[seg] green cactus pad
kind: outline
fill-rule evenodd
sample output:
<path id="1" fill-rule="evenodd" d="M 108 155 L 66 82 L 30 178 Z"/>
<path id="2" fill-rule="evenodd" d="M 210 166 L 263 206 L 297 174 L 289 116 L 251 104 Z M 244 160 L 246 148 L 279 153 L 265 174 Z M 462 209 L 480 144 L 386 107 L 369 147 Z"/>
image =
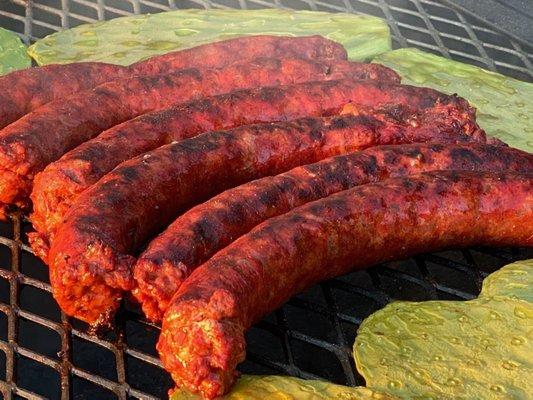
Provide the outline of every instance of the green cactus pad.
<path id="1" fill-rule="evenodd" d="M 266 9 L 264 10 L 181 10 L 119 18 L 108 21 L 82 25 L 50 35 L 30 46 L 29 53 L 39 65 L 85 61 L 100 61 L 126 65 L 159 54 L 238 36 L 258 34 L 269 34 L 301 36 L 318 34 L 339 42 L 347 48 L 350 58 L 356 60 L 367 60 L 392 48 L 388 25 L 382 20 L 375 17 L 342 13 L 334 14 L 321 12 Z"/>
<path id="2" fill-rule="evenodd" d="M 335 400 L 400 400 L 395 397 L 373 391 L 369 389 L 362 387 L 353 388 L 316 380 L 304 380 L 290 377 L 274 376 L 243 376 L 238 381 L 230 393 L 220 398 L 220 400 Z M 200 400 L 201 396 L 193 395 L 181 390 L 178 390 L 171 396 L 171 400 Z"/>
<path id="3" fill-rule="evenodd" d="M 354 355 L 357 367 L 371 389 L 387 392 L 402 398 L 415 399 L 485 399 L 527 399 L 533 392 L 533 306 L 531 292 L 533 285 L 533 260 L 508 265 L 485 279 L 480 298 L 470 301 L 395 302 L 367 318 L 360 326 L 354 347 Z"/>
<path id="4" fill-rule="evenodd" d="M 31 60 L 26 51 L 26 47 L 15 33 L 2 28 L 0 28 L 0 75 L 6 74 L 15 70 L 27 68 L 31 66 Z"/>

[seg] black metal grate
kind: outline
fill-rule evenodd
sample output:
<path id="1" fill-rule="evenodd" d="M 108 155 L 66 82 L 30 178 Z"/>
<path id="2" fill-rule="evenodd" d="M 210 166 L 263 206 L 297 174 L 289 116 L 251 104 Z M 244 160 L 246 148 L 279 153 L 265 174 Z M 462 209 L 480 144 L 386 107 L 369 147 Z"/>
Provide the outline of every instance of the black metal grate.
<path id="1" fill-rule="evenodd" d="M 20 215 L 13 215 L 11 224 L 0 224 L 0 391 L 5 399 L 28 398 L 97 399 L 164 398 L 172 381 L 162 369 L 154 351 L 159 328 L 145 321 L 139 312 L 126 305 L 118 316 L 117 330 L 101 340 L 88 336 L 85 325 L 62 314 L 51 296 L 47 268 L 31 252 L 24 234 L 32 228 Z M 470 299 L 479 292 L 482 279 L 489 273 L 514 260 L 533 257 L 533 249 L 471 249 L 420 256 L 406 261 L 391 263 L 351 274 L 316 286 L 296 297 L 252 328 L 247 335 L 248 359 L 238 368 L 245 373 L 280 373 L 306 378 L 322 378 L 347 385 L 364 384 L 354 367 L 351 349 L 359 323 L 367 316 L 393 299 L 421 300 L 440 299 Z M 0 26 L 16 31 L 28 42 L 57 30 L 96 20 L 143 12 L 154 12 L 179 7 L 231 7 L 244 8 L 285 7 L 329 11 L 363 12 L 387 19 L 392 30 L 395 47 L 413 46 L 529 81 L 533 80 L 533 47 L 502 34 L 497 30 L 440 2 L 421 0 L 337 0 L 326 2 L 307 0 L 188 0 L 38 0 L 0 0 Z"/>

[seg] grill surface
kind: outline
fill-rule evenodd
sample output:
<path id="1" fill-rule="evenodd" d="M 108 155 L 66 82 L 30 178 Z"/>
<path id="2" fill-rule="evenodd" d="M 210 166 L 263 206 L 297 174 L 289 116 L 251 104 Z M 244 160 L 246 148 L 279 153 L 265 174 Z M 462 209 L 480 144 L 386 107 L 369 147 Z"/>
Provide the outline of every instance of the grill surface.
<path id="1" fill-rule="evenodd" d="M 46 267 L 33 255 L 27 244 L 26 233 L 32 228 L 20 215 L 13 215 L 11 224 L 0 224 L 0 391 L 5 399 L 26 398 L 97 399 L 164 398 L 171 385 L 171 379 L 162 369 L 154 351 L 159 328 L 144 321 L 139 312 L 126 305 L 119 314 L 116 331 L 101 339 L 87 336 L 85 325 L 62 314 L 51 297 Z M 409 260 L 382 265 L 321 284 L 296 297 L 252 328 L 247 336 L 248 356 L 240 371 L 254 374 L 267 373 L 286 374 L 306 378 L 322 378 L 348 385 L 365 384 L 355 370 L 351 349 L 359 322 L 391 300 L 469 299 L 478 294 L 482 279 L 489 273 L 514 260 L 533 257 L 533 249 L 470 249 L 421 256 Z M 311 10 L 361 12 L 385 18 L 391 27 L 394 47 L 414 46 L 441 55 L 503 73 L 524 80 L 533 81 L 533 46 L 511 38 L 493 27 L 459 11 L 446 1 L 406 0 L 337 0 L 326 2 L 307 0 L 167 0 L 142 1 L 136 0 L 0 0 L 0 26 L 17 32 L 28 43 L 55 31 L 83 23 L 137 13 L 156 12 L 173 8 L 252 8 L 281 7 Z"/>

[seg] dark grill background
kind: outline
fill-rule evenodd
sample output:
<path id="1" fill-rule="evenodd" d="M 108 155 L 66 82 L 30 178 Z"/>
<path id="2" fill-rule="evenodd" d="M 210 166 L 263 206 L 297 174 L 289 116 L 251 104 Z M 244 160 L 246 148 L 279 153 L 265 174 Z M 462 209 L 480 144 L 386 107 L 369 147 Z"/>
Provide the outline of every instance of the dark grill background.
<path id="1" fill-rule="evenodd" d="M 139 312 L 128 305 L 118 314 L 117 330 L 100 339 L 87 335 L 85 325 L 62 314 L 50 294 L 47 269 L 30 251 L 25 234 L 32 227 L 18 215 L 13 215 L 11 224 L 0 224 L 0 393 L 7 399 L 28 398 L 97 399 L 164 398 L 171 385 L 170 377 L 161 368 L 154 349 L 159 328 L 143 320 Z M 392 300 L 469 299 L 478 294 L 482 279 L 489 273 L 514 260 L 533 257 L 533 249 L 471 249 L 427 255 L 379 266 L 318 285 L 297 296 L 251 329 L 247 335 L 248 356 L 240 371 L 255 374 L 286 374 L 306 378 L 321 378 L 348 385 L 365 384 L 355 370 L 351 349 L 359 323 L 367 316 Z M 28 43 L 57 30 L 100 19 L 108 19 L 133 13 L 156 12 L 172 8 L 250 8 L 283 7 L 312 10 L 360 12 L 386 18 L 392 30 L 394 48 L 412 46 L 529 81 L 533 81 L 533 46 L 500 33 L 497 29 L 456 9 L 446 1 L 400 0 L 339 0 L 324 2 L 308 0 L 232 0 L 204 1 L 158 0 L 150 1 L 128 0 L 0 0 L 0 26 L 16 31 Z"/>

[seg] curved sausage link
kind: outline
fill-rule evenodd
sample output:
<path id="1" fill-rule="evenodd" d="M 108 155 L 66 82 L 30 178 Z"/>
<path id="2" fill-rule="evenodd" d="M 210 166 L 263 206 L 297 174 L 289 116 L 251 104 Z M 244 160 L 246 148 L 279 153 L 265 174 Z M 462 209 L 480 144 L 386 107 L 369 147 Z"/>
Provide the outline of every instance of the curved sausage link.
<path id="1" fill-rule="evenodd" d="M 484 134 L 475 123 L 475 112 L 464 99 L 443 94 L 431 89 L 387 84 L 368 83 L 351 80 L 342 81 L 316 82 L 281 87 L 252 89 L 204 99 L 182 106 L 142 116 L 112 128 L 63 156 L 60 160 L 51 164 L 36 178 L 32 195 L 34 210 L 31 220 L 38 233 L 31 236 L 32 246 L 40 256 L 46 258 L 49 240 L 67 211 L 81 193 L 122 162 L 175 140 L 179 140 L 217 129 L 226 129 L 245 124 L 293 119 L 306 116 L 321 116 L 339 113 L 343 106 L 351 101 L 353 108 L 378 106 L 384 104 L 395 105 L 389 113 L 402 121 L 405 111 L 432 109 L 447 119 L 441 128 L 453 132 L 463 132 L 477 138 L 484 138 Z M 331 74 L 341 73 L 336 66 L 332 69 Z"/>
<path id="2" fill-rule="evenodd" d="M 244 332 L 250 325 L 278 307 L 293 295 L 318 282 L 385 261 L 405 258 L 416 254 L 449 248 L 476 245 L 499 246 L 533 246 L 533 175 L 518 175 L 506 173 L 436 172 L 405 178 L 394 178 L 378 183 L 360 186 L 299 207 L 288 213 L 268 220 L 234 242 L 193 272 L 178 291 L 165 315 L 160 338 L 157 347 L 163 364 L 178 385 L 211 399 L 226 392 L 235 380 L 236 365 L 245 359 Z"/>
<path id="3" fill-rule="evenodd" d="M 308 118 L 282 123 L 248 125 L 228 131 L 211 132 L 167 145 L 123 163 L 82 194 L 66 216 L 53 241 L 49 256 L 51 281 L 55 298 L 68 314 L 92 323 L 113 313 L 121 297 L 121 291 L 133 289 L 131 269 L 134 259 L 132 255 L 140 245 L 172 221 L 180 212 L 226 189 L 263 176 L 280 173 L 296 166 L 313 162 L 334 155 L 352 151 L 384 142 L 391 143 L 406 141 L 409 134 L 392 126 L 380 130 L 376 121 L 367 122 L 370 117 L 349 115 L 330 119 Z M 458 133 L 456 140 L 473 140 L 471 136 Z"/>
<path id="4" fill-rule="evenodd" d="M 133 64 L 129 67 L 132 73 L 139 75 L 167 73 L 174 70 L 193 67 L 205 67 L 216 68 L 245 60 L 263 57 L 282 58 L 301 58 L 315 60 L 347 60 L 347 52 L 341 44 L 325 38 L 319 35 L 296 37 L 288 36 L 260 35 L 253 35 L 229 39 L 198 46 L 188 49 L 180 50 L 152 57 Z"/>
<path id="5" fill-rule="evenodd" d="M 346 50 L 339 44 L 319 36 L 312 36 L 299 38 L 278 36 L 259 35 L 226 40 L 199 46 L 189 49 L 172 52 L 135 63 L 129 67 L 95 62 L 50 65 L 41 67 L 15 71 L 0 78 L 0 129 L 17 120 L 26 114 L 51 101 L 66 98 L 74 93 L 87 90 L 106 82 L 134 75 L 152 75 L 171 72 L 180 69 L 195 67 L 208 67 L 217 68 L 242 60 L 263 57 L 291 57 L 328 60 L 347 60 Z"/>
<path id="6" fill-rule="evenodd" d="M 430 141 L 434 144 L 411 144 L 373 147 L 359 152 L 329 158 L 310 165 L 301 166 L 280 175 L 265 177 L 228 190 L 193 208 L 179 217 L 161 234 L 151 242 L 135 264 L 134 273 L 136 287 L 133 293 L 142 306 L 144 312 L 149 319 L 159 321 L 176 291 L 195 268 L 206 261 L 217 252 L 267 219 L 283 214 L 304 204 L 356 186 L 389 178 L 416 174 L 422 172 L 442 170 L 503 171 L 524 173 L 533 172 L 533 155 L 513 148 L 474 143 L 453 145 L 445 144 L 447 137 L 442 135 L 426 136 L 422 133 L 417 137 L 410 137 L 410 141 Z"/>
<path id="7" fill-rule="evenodd" d="M 75 63 L 62 65 L 56 64 L 35 68 L 30 68 L 12 72 L 0 78 L 0 129 L 1 129 L 32 111 L 51 101 L 66 98 L 74 93 L 87 90 L 108 81 L 123 78 L 129 75 L 127 67 L 102 63 L 89 62 L 85 63 Z"/>
<path id="8" fill-rule="evenodd" d="M 15 188 L 10 186 L 12 180 L 6 181 L 0 173 L 0 185 L 7 189 L 0 193 L 0 201 L 6 204 L 15 204 L 20 207 L 27 206 L 32 177 L 52 162 L 60 158 L 65 152 L 94 137 L 103 131 L 122 122 L 143 114 L 202 97 L 230 92 L 237 89 L 331 79 L 367 77 L 369 68 L 364 64 L 342 62 L 338 69 L 343 72 L 332 76 L 330 64 L 301 59 L 261 59 L 248 60 L 218 69 L 208 68 L 193 68 L 167 74 L 148 76 L 137 76 L 105 83 L 91 90 L 49 103 L 3 129 L 0 133 L 0 168 L 10 175 L 15 174 L 23 178 Z"/>

